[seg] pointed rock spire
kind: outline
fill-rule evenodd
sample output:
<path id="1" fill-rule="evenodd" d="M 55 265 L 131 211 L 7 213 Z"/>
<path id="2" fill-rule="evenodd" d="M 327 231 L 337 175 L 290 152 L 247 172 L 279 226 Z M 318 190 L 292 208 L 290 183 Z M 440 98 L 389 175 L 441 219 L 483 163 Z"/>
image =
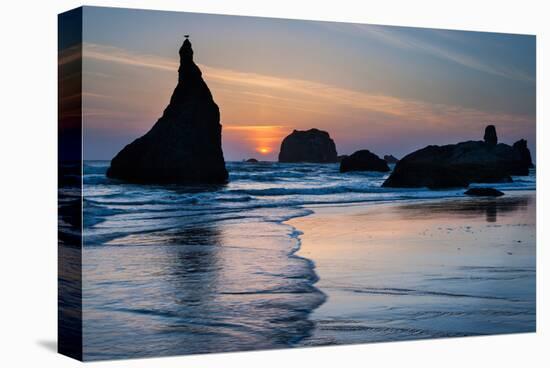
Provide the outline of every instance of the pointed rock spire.
<path id="1" fill-rule="evenodd" d="M 192 62 L 193 58 L 193 54 L 192 45 L 188 38 L 186 38 L 183 43 L 179 51 L 180 58 L 180 62 L 182 65 L 184 61 L 187 62 Z"/>
<path id="2" fill-rule="evenodd" d="M 180 62 L 178 83 L 162 116 L 146 134 L 128 145 L 114 157 L 107 172 L 109 177 L 137 183 L 174 183 L 178 184 L 197 183 L 226 183 L 228 176 L 221 146 L 221 129 L 219 109 L 212 97 L 210 90 L 204 81 L 200 70 L 193 60 L 193 51 L 191 43 L 187 37 L 179 50 Z"/>

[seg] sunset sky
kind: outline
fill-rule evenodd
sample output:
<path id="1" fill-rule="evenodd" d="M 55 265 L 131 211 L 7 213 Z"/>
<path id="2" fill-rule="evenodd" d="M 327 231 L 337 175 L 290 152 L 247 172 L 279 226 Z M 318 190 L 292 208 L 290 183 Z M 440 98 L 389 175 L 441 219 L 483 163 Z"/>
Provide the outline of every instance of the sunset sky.
<path id="1" fill-rule="evenodd" d="M 281 139 L 295 129 L 317 128 L 328 131 L 335 141 L 339 154 L 348 154 L 365 147 L 379 155 L 390 154 L 400 157 L 428 144 L 443 144 L 472 139 L 482 139 L 484 125 L 496 124 L 500 142 L 511 143 L 525 137 L 534 157 L 536 105 L 535 36 L 530 36 L 293 20 L 104 8 L 84 7 L 83 109 L 84 119 L 84 159 L 110 159 L 128 143 L 147 132 L 161 115 L 177 82 L 178 52 L 186 33 L 191 35 L 195 61 L 199 66 L 221 112 L 223 147 L 226 160 L 239 160 L 251 157 L 276 161 Z"/>

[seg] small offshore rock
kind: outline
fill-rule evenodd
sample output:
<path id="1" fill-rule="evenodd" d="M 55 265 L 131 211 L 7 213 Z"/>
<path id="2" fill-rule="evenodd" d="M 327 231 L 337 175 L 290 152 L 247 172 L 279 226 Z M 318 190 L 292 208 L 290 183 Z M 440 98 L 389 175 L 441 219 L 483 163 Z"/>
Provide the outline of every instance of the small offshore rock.
<path id="1" fill-rule="evenodd" d="M 372 153 L 368 150 L 360 150 L 347 157 L 342 160 L 340 166 L 340 172 L 359 171 L 371 171 L 386 172 L 390 171 L 390 169 L 385 161 L 379 158 L 376 154 Z"/>
<path id="2" fill-rule="evenodd" d="M 471 188 L 467 190 L 464 194 L 474 196 L 484 196 L 497 197 L 502 196 L 505 194 L 504 193 L 494 188 L 488 188 L 485 187 L 481 188 Z"/>

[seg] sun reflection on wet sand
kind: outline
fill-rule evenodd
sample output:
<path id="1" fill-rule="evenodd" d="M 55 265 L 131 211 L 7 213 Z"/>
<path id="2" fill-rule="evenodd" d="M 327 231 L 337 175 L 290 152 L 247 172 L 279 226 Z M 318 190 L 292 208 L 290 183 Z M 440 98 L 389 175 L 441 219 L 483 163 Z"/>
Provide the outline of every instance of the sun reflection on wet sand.
<path id="1" fill-rule="evenodd" d="M 404 204 L 388 204 L 314 208 L 315 214 L 288 222 L 304 233 L 301 237 L 302 247 L 298 254 L 314 261 L 320 279 L 316 286 L 328 295 L 328 301 L 312 313 L 312 318 L 317 327 L 311 338 L 304 341 L 306 345 L 364 342 L 535 331 L 535 194 L 519 195 L 508 195 L 504 198 L 493 200 L 469 198 Z"/>

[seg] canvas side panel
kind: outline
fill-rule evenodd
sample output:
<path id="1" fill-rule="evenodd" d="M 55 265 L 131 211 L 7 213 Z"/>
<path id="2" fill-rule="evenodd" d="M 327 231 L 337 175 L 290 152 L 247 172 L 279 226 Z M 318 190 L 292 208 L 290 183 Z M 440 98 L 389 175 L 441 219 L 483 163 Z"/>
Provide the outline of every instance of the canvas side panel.
<path id="1" fill-rule="evenodd" d="M 58 352 L 82 361 L 82 193 L 82 7 L 59 15 L 58 20 Z"/>

